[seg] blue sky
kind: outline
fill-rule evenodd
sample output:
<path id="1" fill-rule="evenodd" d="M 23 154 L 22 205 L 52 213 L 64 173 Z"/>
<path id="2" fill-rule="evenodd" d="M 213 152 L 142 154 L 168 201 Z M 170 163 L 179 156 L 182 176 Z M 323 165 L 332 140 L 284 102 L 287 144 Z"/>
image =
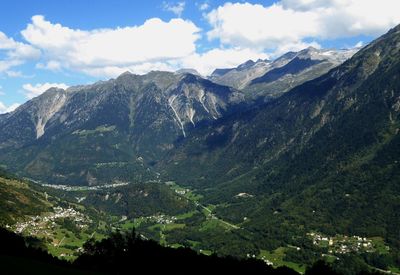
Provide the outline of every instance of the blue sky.
<path id="1" fill-rule="evenodd" d="M 84 84 L 115 77 L 126 70 L 141 74 L 154 70 L 175 70 L 181 68 L 195 68 L 205 76 L 217 68 L 237 66 L 249 59 L 266 58 L 272 59 L 290 50 L 298 50 L 310 46 L 325 48 L 349 48 L 359 45 L 364 45 L 400 22 L 400 0 L 290 0 L 268 1 L 234 1 L 230 2 L 211 0 L 186 1 L 70 0 L 38 0 L 34 1 L 2 0 L 0 4 L 0 113 L 9 111 L 52 86 L 66 87 L 79 84 Z"/>

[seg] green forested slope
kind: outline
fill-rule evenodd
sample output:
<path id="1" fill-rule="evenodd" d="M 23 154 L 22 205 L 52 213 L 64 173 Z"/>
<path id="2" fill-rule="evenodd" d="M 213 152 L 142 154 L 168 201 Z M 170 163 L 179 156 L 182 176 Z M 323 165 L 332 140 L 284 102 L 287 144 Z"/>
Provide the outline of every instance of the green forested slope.
<path id="1" fill-rule="evenodd" d="M 370 44 L 345 63 L 316 79 L 299 86 L 276 100 L 258 109 L 227 118 L 206 129 L 202 129 L 192 138 L 186 141 L 170 159 L 165 162 L 168 172 L 164 175 L 181 183 L 202 188 L 209 203 L 220 204 L 216 212 L 235 222 L 247 220 L 244 224 L 269 238 L 285 234 L 283 228 L 302 231 L 319 230 L 329 234 L 341 233 L 384 237 L 393 246 L 398 247 L 400 196 L 399 142 L 400 112 L 400 26 Z M 240 193 L 249 193 L 250 197 L 238 200 L 235 196 Z"/>

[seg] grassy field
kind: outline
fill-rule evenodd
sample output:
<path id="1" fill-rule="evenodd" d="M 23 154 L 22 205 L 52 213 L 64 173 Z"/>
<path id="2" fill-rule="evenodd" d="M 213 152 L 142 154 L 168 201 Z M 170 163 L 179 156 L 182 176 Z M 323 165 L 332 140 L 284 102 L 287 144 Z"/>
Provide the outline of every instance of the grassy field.
<path id="1" fill-rule="evenodd" d="M 386 245 L 384 239 L 381 237 L 370 237 L 372 238 L 368 238 L 372 241 L 373 245 L 377 252 L 379 252 L 381 254 L 385 254 L 389 253 L 389 246 Z"/>
<path id="2" fill-rule="evenodd" d="M 81 248 L 85 242 L 92 238 L 98 240 L 105 238 L 106 236 L 102 234 L 97 232 L 90 233 L 84 233 L 76 234 L 70 231 L 60 228 L 59 228 L 54 231 L 54 235 L 51 236 L 52 241 L 47 243 L 48 250 L 52 255 L 60 257 L 68 260 L 72 260 L 76 258 L 77 254 L 76 255 L 77 249 Z"/>
<path id="3" fill-rule="evenodd" d="M 179 194 L 191 201 L 194 202 L 201 200 L 203 197 L 202 195 L 198 194 L 196 194 L 193 190 L 179 186 L 179 185 L 172 181 L 169 181 L 165 183 L 168 186 L 178 194 Z"/>
<path id="4" fill-rule="evenodd" d="M 195 213 L 196 215 L 197 211 L 192 211 L 185 213 L 175 216 L 177 219 L 178 220 L 182 220 L 192 217 Z"/>
<path id="5" fill-rule="evenodd" d="M 174 216 L 159 214 L 151 216 L 135 218 L 134 220 L 127 220 L 115 222 L 113 226 L 122 230 L 131 230 L 134 228 L 141 234 L 146 237 L 155 238 L 163 245 L 173 247 L 180 247 L 184 245 L 180 243 L 168 243 L 167 241 L 169 233 L 175 230 L 183 230 L 188 226 L 185 222 L 189 222 L 191 227 L 193 226 L 191 218 L 195 216 L 203 215 L 204 218 L 200 219 L 195 226 L 199 232 L 204 232 L 204 233 L 216 230 L 220 232 L 229 231 L 240 228 L 235 225 L 227 222 L 214 215 L 215 205 L 205 205 L 201 204 L 201 196 L 197 194 L 192 190 L 180 186 L 174 182 L 169 181 L 165 184 L 179 196 L 189 201 L 195 205 L 197 209 Z M 188 245 L 201 253 L 208 255 L 212 254 L 212 251 L 206 249 L 202 249 L 201 243 L 196 241 L 189 240 L 185 240 Z M 193 219 L 197 221 L 198 217 Z"/>
<path id="6" fill-rule="evenodd" d="M 187 225 L 183 224 L 179 224 L 174 223 L 170 224 L 156 224 L 149 227 L 149 229 L 156 230 L 164 232 L 169 231 L 176 229 L 184 228 Z"/>
<path id="7" fill-rule="evenodd" d="M 273 251 L 261 250 L 260 249 L 260 253 L 257 258 L 258 258 L 271 263 L 274 267 L 285 266 L 289 267 L 295 270 L 300 273 L 304 273 L 305 271 L 305 266 L 292 262 L 284 261 L 285 251 L 289 248 L 282 247 L 280 247 Z"/>
<path id="8" fill-rule="evenodd" d="M 400 274 L 400 268 L 394 267 L 390 267 L 389 269 L 392 273 L 396 274 Z"/>
<path id="9" fill-rule="evenodd" d="M 218 206 L 210 204 L 206 205 L 201 204 L 200 200 L 201 200 L 203 196 L 195 193 L 195 191 L 180 186 L 176 183 L 172 181 L 169 181 L 165 183 L 168 186 L 173 190 L 179 195 L 185 198 L 191 202 L 204 214 L 207 219 L 213 220 L 214 221 L 212 223 L 216 222 L 220 223 L 220 225 L 227 229 L 239 229 L 239 227 L 238 226 L 225 221 L 214 214 L 214 210 Z M 192 215 L 196 212 L 188 212 L 190 213 L 185 213 L 188 215 Z"/>

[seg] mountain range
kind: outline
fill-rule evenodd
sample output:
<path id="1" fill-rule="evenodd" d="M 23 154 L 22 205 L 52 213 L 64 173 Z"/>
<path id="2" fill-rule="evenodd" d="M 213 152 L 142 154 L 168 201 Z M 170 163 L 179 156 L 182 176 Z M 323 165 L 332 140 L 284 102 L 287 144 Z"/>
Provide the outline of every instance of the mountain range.
<path id="1" fill-rule="evenodd" d="M 287 78 L 290 77 L 294 83 L 301 83 L 323 73 L 320 65 L 328 69 L 345 60 L 355 50 L 338 52 L 318 50 L 309 48 L 297 53 L 289 52 L 273 62 L 267 61 L 248 62 L 217 77 L 218 70 L 210 76 L 210 80 L 182 71 L 177 73 L 161 72 L 154 72 L 141 76 L 127 72 L 115 79 L 86 86 L 72 87 L 66 90 L 53 88 L 23 105 L 14 112 L 0 116 L 0 127 L 5 130 L 0 133 L 0 161 L 9 166 L 16 172 L 24 171 L 24 175 L 39 180 L 45 180 L 53 183 L 98 184 L 130 179 L 133 173 L 136 180 L 145 180 L 155 176 L 147 170 L 159 161 L 195 128 L 214 122 L 223 117 L 236 112 L 254 108 L 258 104 L 251 101 L 262 96 L 262 101 L 287 91 L 292 84 L 283 89 L 280 83 L 288 83 Z M 236 89 L 235 80 L 228 76 L 233 74 L 240 79 L 247 79 L 249 86 L 271 85 L 267 88 L 259 88 L 257 93 Z M 103 169 L 109 171 L 110 166 L 116 172 L 111 175 L 104 175 Z M 263 74 L 255 73 L 262 67 Z M 249 73 L 253 77 L 249 83 Z"/>
<path id="2" fill-rule="evenodd" d="M 177 145 L 177 140 L 185 138 L 192 129 L 203 123 L 216 120 L 225 114 L 231 111 L 231 107 L 243 101 L 243 94 L 237 90 L 224 86 L 220 86 L 200 77 L 189 74 L 177 74 L 166 72 L 153 72 L 143 76 L 124 73 L 116 79 L 87 86 L 72 87 L 66 90 L 58 89 L 51 89 L 23 105 L 14 112 L 0 116 L 0 126 L 3 130 L 0 135 L 2 158 L 6 164 L 10 164 L 19 170 L 26 171 L 28 176 L 37 179 L 45 179 L 54 183 L 76 182 L 74 183 L 95 185 L 111 181 L 126 180 L 132 174 L 137 174 L 137 180 L 147 179 L 149 172 L 147 167 Z M 108 177 L 103 170 L 109 171 L 110 167 L 116 172 Z"/>
<path id="3" fill-rule="evenodd" d="M 263 98 L 275 97 L 282 94 L 292 88 L 309 80 L 317 77 L 327 72 L 342 63 L 359 50 L 359 48 L 336 50 L 327 50 L 310 47 L 298 52 L 289 52 L 272 61 L 268 60 L 258 60 L 255 62 L 250 60 L 240 65 L 236 68 L 224 69 L 216 69 L 209 78 L 216 83 L 229 86 L 243 90 L 248 98 L 252 98 L 265 97 Z"/>
<path id="4" fill-rule="evenodd" d="M 315 252 L 287 252 L 295 263 L 315 259 L 315 253 L 340 255 L 323 246 L 312 248 L 308 235 L 325 234 L 329 240 L 338 236 L 377 238 L 389 248 L 384 253 L 399 261 L 387 265 L 399 265 L 400 242 L 398 236 L 400 227 L 400 25 L 356 52 L 356 50 L 317 50 L 312 47 L 296 53 L 290 52 L 273 61 L 268 60 L 249 61 L 233 69 L 218 69 L 207 79 L 186 70 L 177 73 L 153 71 L 145 75 L 121 74 L 118 78 L 85 86 L 72 87 L 66 90 L 53 88 L 9 113 L 0 115 L 0 164 L 6 169 L 41 183 L 99 187 L 108 184 L 135 186 L 136 184 L 166 184 L 175 187 L 174 183 L 184 187 L 173 189 L 183 198 L 170 200 L 174 205 L 179 199 L 194 203 L 197 213 L 206 213 L 207 219 L 224 224 L 225 231 L 236 232 L 220 241 L 224 234 L 206 236 L 208 239 L 220 244 L 232 240 L 237 251 L 274 251 L 293 247 Z M 127 210 L 118 203 L 119 192 L 89 194 L 86 205 L 94 205 L 106 212 L 112 208 L 119 215 Z M 192 219 L 191 224 L 169 230 L 171 240 L 185 235 L 196 246 L 205 238 Z M 139 191 L 122 190 L 127 199 L 135 197 Z M 163 234 L 157 237 L 165 241 Z M 378 246 L 368 252 L 376 252 Z"/>
<path id="5" fill-rule="evenodd" d="M 399 246 L 397 235 L 400 227 L 398 216 L 399 202 L 399 110 L 400 28 L 397 27 L 361 50 L 350 59 L 322 76 L 298 86 L 275 100 L 254 109 L 231 115 L 206 128 L 200 129 L 189 138 L 161 166 L 172 179 L 203 190 L 205 197 L 212 203 L 222 205 L 216 210 L 232 221 L 249 223 L 261 230 L 269 227 L 268 223 L 276 220 L 282 222 L 290 220 L 309 229 L 318 227 L 327 232 L 345 232 L 349 234 L 361 234 L 384 235 Z M 248 194 L 246 200 L 237 200 L 237 194 Z M 223 202 L 231 202 L 224 206 Z"/>

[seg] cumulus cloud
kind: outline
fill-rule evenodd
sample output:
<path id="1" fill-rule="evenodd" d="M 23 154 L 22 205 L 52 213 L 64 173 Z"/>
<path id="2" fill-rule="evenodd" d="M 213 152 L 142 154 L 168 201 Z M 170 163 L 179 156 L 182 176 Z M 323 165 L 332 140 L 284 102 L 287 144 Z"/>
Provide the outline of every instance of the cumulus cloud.
<path id="1" fill-rule="evenodd" d="M 168 2 L 163 2 L 163 8 L 164 10 L 169 11 L 175 14 L 176 16 L 181 17 L 182 14 L 185 8 L 185 2 L 179 2 L 175 4 L 167 3 Z"/>
<path id="2" fill-rule="evenodd" d="M 268 58 L 268 55 L 262 52 L 255 51 L 247 48 L 243 49 L 239 48 L 231 48 L 229 49 L 213 49 L 204 53 L 200 54 L 194 54 L 183 59 L 180 67 L 189 68 L 195 68 L 199 73 L 203 75 L 207 75 L 211 74 L 214 69 L 219 68 L 230 68 L 235 67 L 245 62 L 250 59 L 256 60 L 260 58 L 264 59 Z"/>
<path id="3" fill-rule="evenodd" d="M 151 71 L 175 71 L 177 67 L 171 64 L 177 64 L 177 61 L 168 61 L 159 62 L 153 61 L 155 62 L 149 62 L 139 63 L 134 65 L 124 66 L 108 66 L 92 68 L 84 69 L 81 71 L 87 74 L 98 77 L 105 77 L 109 78 L 118 76 L 123 73 L 127 71 L 138 74 L 143 74 L 147 73 Z"/>
<path id="4" fill-rule="evenodd" d="M 40 56 L 40 51 L 28 44 L 16 41 L 12 38 L 7 37 L 4 33 L 0 31 L 0 52 L 4 57 L 0 59 L 0 73 L 8 72 L 12 68 L 20 65 L 24 63 L 28 60 L 35 59 Z"/>
<path id="5" fill-rule="evenodd" d="M 77 71 L 96 77 L 115 77 L 126 71 L 141 74 L 154 70 L 174 71 L 183 67 L 194 68 L 204 75 L 211 73 L 216 67 L 233 67 L 250 59 L 256 59 L 266 57 L 265 53 L 247 48 L 217 48 L 204 53 L 196 53 L 196 42 L 199 38 L 199 28 L 190 21 L 179 19 L 172 19 L 168 23 L 156 18 L 147 20 L 143 25 L 139 26 L 111 29 L 99 29 L 88 31 L 73 29 L 48 21 L 41 15 L 32 17 L 32 21 L 22 33 L 23 37 L 30 43 L 41 50 L 45 60 L 36 64 L 36 68 L 57 71 L 65 69 Z M 29 97 L 36 96 L 36 93 L 28 93 Z M 24 90 L 32 91 L 31 86 Z"/>
<path id="6" fill-rule="evenodd" d="M 22 85 L 23 91 L 24 93 L 27 98 L 30 99 L 34 97 L 38 96 L 49 89 L 54 87 L 56 88 L 67 89 L 69 86 L 63 83 L 39 83 L 35 85 L 33 85 L 29 83 Z"/>
<path id="7" fill-rule="evenodd" d="M 377 36 L 400 22 L 399 0 L 310 0 L 280 0 L 273 4 L 253 4 L 242 1 L 235 3 L 226 3 L 211 10 L 208 0 L 199 0 L 196 5 L 210 25 L 210 29 L 204 32 L 209 40 L 217 41 L 218 46 L 205 52 L 200 51 L 199 43 L 202 30 L 191 21 L 177 18 L 166 21 L 156 18 L 149 19 L 140 25 L 114 28 L 85 30 L 72 28 L 46 20 L 44 16 L 36 15 L 21 33 L 25 41 L 20 43 L 0 32 L 0 74 L 12 77 L 21 77 L 22 73 L 14 68 L 23 64 L 28 60 L 37 59 L 36 68 L 55 72 L 72 71 L 102 78 L 114 77 L 125 71 L 142 74 L 152 70 L 163 70 L 174 71 L 181 68 L 194 68 L 204 75 L 210 74 L 217 67 L 233 67 L 250 59 L 275 57 L 288 51 L 297 51 L 309 46 L 320 47 L 317 41 L 361 35 Z M 164 1 L 162 7 L 180 17 L 185 8 L 185 1 Z"/>
<path id="8" fill-rule="evenodd" d="M 3 103 L 0 100 L 0 114 L 7 113 L 14 111 L 16 108 L 20 106 L 20 104 L 16 103 L 14 103 L 8 106 Z"/>
<path id="9" fill-rule="evenodd" d="M 359 48 L 363 47 L 364 44 L 363 41 L 360 41 L 356 43 L 353 47 L 354 48 Z"/>
<path id="10" fill-rule="evenodd" d="M 209 9 L 210 7 L 209 3 L 207 2 L 209 1 L 206 1 L 200 4 L 197 4 L 198 7 L 200 11 L 204 11 Z"/>
<path id="11" fill-rule="evenodd" d="M 19 71 L 9 70 L 5 72 L 8 77 L 22 77 L 24 76 L 21 71 Z"/>
<path id="12" fill-rule="evenodd" d="M 298 41 L 296 42 L 295 42 L 279 45 L 272 54 L 273 57 L 278 57 L 290 51 L 296 52 L 302 50 L 306 48 L 311 47 L 318 49 L 322 48 L 320 44 L 314 41 L 315 42 L 306 42 Z"/>
<path id="13" fill-rule="evenodd" d="M 0 60 L 0 73 L 2 73 L 6 72 L 13 67 L 19 66 L 20 65 L 24 63 L 24 61 L 16 59 L 15 60 L 11 59 L 6 59 L 4 60 Z"/>
<path id="14" fill-rule="evenodd" d="M 262 49 L 275 47 L 283 42 L 295 42 L 306 36 L 315 35 L 318 27 L 316 23 L 316 15 L 310 12 L 298 12 L 289 9 L 285 9 L 280 5 L 275 4 L 269 7 L 265 7 L 259 4 L 241 3 L 227 3 L 208 13 L 207 18 L 213 29 L 208 32 L 209 39 L 219 39 L 222 44 L 244 47 L 249 47 Z"/>
<path id="15" fill-rule="evenodd" d="M 19 42 L 16 41 L 12 38 L 7 37 L 3 32 L 0 32 L 0 50 L 5 50 L 6 52 L 6 56 L 10 58 L 28 59 L 32 58 L 36 58 L 41 54 L 38 50 L 34 48 L 30 45 Z"/>
<path id="16" fill-rule="evenodd" d="M 322 38 L 332 38 L 352 36 L 363 34 L 364 35 L 379 35 L 385 32 L 390 28 L 400 23 L 400 14 L 398 11 L 400 8 L 400 3 L 396 0 L 381 0 L 379 1 L 373 0 L 302 0 L 298 1 L 290 0 L 282 0 L 283 5 L 289 8 L 305 11 L 309 11 L 319 14 L 318 21 L 320 28 L 319 32 Z"/>
<path id="17" fill-rule="evenodd" d="M 274 49 L 283 44 L 294 44 L 302 42 L 308 38 L 331 39 L 361 35 L 379 35 L 400 22 L 400 13 L 398 12 L 400 5 L 398 0 L 384 0 L 380 1 L 372 0 L 283 0 L 269 6 L 264 6 L 259 4 L 241 3 L 227 3 L 209 12 L 206 17 L 212 28 L 207 34 L 209 39 L 217 39 L 224 45 L 230 45 L 238 47 L 249 47 L 263 49 Z"/>
<path id="18" fill-rule="evenodd" d="M 80 71 L 88 74 L 97 76 L 100 71 L 113 72 L 128 68 L 141 68 L 143 64 L 160 62 L 164 63 L 187 56 L 195 52 L 196 47 L 195 43 L 199 36 L 200 29 L 190 21 L 178 18 L 165 22 L 157 18 L 148 19 L 143 25 L 112 29 L 98 29 L 87 31 L 65 27 L 59 24 L 54 24 L 46 20 L 42 15 L 32 16 L 32 22 L 21 32 L 24 38 L 32 45 L 42 50 L 48 61 L 37 65 L 38 68 L 57 70 L 62 68 Z"/>
<path id="19" fill-rule="evenodd" d="M 37 63 L 35 67 L 39 69 L 44 69 L 52 71 L 60 71 L 62 67 L 61 63 L 59 61 L 51 60 L 50 61 L 43 63 Z"/>

